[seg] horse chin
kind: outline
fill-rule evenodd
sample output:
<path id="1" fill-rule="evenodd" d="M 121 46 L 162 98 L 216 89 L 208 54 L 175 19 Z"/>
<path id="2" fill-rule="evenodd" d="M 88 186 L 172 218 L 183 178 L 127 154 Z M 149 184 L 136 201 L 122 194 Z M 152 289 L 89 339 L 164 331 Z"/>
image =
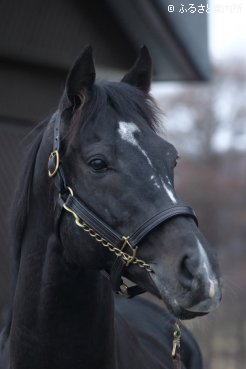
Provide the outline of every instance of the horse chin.
<path id="1" fill-rule="evenodd" d="M 170 294 L 166 287 L 160 283 L 156 277 L 152 274 L 152 280 L 155 285 L 155 290 L 156 290 L 154 294 L 162 300 L 170 313 L 176 318 L 183 320 L 189 320 L 209 314 L 211 310 L 213 310 L 219 303 L 213 303 L 210 299 L 202 301 L 195 305 L 190 306 L 184 303 L 178 302 L 176 298 Z"/>
<path id="2" fill-rule="evenodd" d="M 167 304 L 165 300 L 164 301 L 169 311 L 169 312 L 177 318 L 183 320 L 189 320 L 199 317 L 207 315 L 210 312 L 195 312 L 184 308 L 180 306 L 169 306 L 171 305 Z"/>
<path id="3" fill-rule="evenodd" d="M 170 296 L 168 299 L 167 297 L 162 295 L 161 298 L 162 300 L 165 304 L 169 312 L 176 318 L 183 320 L 189 320 L 199 317 L 207 315 L 210 312 L 208 311 L 194 311 L 187 308 L 182 307 L 180 304 L 179 305 L 175 299 L 175 298 L 172 300 L 170 300 Z"/>
<path id="4" fill-rule="evenodd" d="M 159 294 L 159 298 L 163 301 L 170 314 L 172 314 L 175 318 L 183 320 L 190 320 L 199 317 L 207 315 L 210 311 L 193 311 L 180 305 L 175 298 L 172 298 L 164 293 L 164 294 L 160 292 Z"/>

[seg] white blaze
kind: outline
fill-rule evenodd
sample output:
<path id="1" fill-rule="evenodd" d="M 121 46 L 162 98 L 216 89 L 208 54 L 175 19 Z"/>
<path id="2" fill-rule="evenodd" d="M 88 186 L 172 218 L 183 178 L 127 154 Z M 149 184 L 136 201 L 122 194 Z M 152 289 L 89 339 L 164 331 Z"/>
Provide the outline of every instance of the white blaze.
<path id="1" fill-rule="evenodd" d="M 124 140 L 137 147 L 140 152 L 144 155 L 147 160 L 147 161 L 152 168 L 154 168 L 153 167 L 152 163 L 145 150 L 141 148 L 141 147 L 134 136 L 135 131 L 136 132 L 140 132 L 139 128 L 137 127 L 135 123 L 130 122 L 126 122 L 120 121 L 119 123 L 119 127 L 118 131 L 120 135 L 122 140 Z"/>
<path id="2" fill-rule="evenodd" d="M 146 159 L 150 167 L 154 169 L 153 165 L 147 153 L 140 145 L 137 141 L 133 134 L 136 132 L 140 132 L 140 130 L 135 123 L 131 122 L 128 122 L 120 121 L 118 131 L 122 140 L 126 141 L 137 148 L 143 155 Z M 156 176 L 153 175 L 149 178 L 153 181 L 155 188 L 156 186 L 159 190 L 161 187 L 161 183 L 163 188 L 173 203 L 177 203 L 177 201 L 173 192 L 171 188 L 168 188 L 168 186 L 171 187 L 170 179 L 167 177 L 168 181 L 168 184 L 167 186 L 165 183 L 161 178 L 157 180 Z"/>
<path id="3" fill-rule="evenodd" d="M 168 176 L 166 174 L 166 178 L 169 185 L 172 186 L 172 185 Z"/>
<path id="4" fill-rule="evenodd" d="M 157 181 L 156 176 L 152 175 L 151 174 L 150 180 L 154 182 L 154 186 L 158 188 L 159 190 L 161 186 L 159 185 Z"/>
<path id="5" fill-rule="evenodd" d="M 206 274 L 209 281 L 209 297 L 212 298 L 214 297 L 215 293 L 215 284 L 217 284 L 217 282 L 213 273 L 209 262 L 208 257 L 204 249 L 199 240 L 198 238 L 197 241 L 197 242 L 200 255 L 201 264 Z"/>
<path id="6" fill-rule="evenodd" d="M 168 188 L 164 181 L 162 180 L 161 180 L 163 187 L 166 192 L 173 203 L 177 203 L 177 201 L 172 190 L 173 189 Z"/>
<path id="7" fill-rule="evenodd" d="M 119 127 L 118 131 L 122 139 L 132 144 L 133 145 L 138 147 L 138 144 L 134 136 L 135 131 L 136 132 L 140 132 L 139 128 L 133 123 L 128 123 L 121 121 L 119 123 Z"/>

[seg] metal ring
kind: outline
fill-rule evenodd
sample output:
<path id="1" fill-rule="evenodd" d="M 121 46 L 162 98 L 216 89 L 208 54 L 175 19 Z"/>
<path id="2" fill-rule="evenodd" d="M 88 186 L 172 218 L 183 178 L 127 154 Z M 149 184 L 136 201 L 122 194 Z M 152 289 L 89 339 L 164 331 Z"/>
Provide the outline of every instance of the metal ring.
<path id="1" fill-rule="evenodd" d="M 71 187 L 67 186 L 65 189 L 65 190 L 62 191 L 62 194 L 66 193 L 67 190 L 73 198 L 74 195 L 73 190 L 72 191 Z M 59 198 L 61 198 L 61 192 L 59 192 Z"/>
<path id="2" fill-rule="evenodd" d="M 66 188 L 70 193 L 71 196 L 74 196 L 73 189 L 72 191 L 71 187 L 67 186 Z"/>
<path id="3" fill-rule="evenodd" d="M 48 169 L 48 173 L 49 177 L 53 177 L 57 172 L 59 167 L 59 152 L 56 150 L 52 152 L 51 153 L 49 157 L 49 160 L 48 161 L 52 160 L 54 157 L 56 161 L 54 170 L 53 171 L 49 170 Z"/>

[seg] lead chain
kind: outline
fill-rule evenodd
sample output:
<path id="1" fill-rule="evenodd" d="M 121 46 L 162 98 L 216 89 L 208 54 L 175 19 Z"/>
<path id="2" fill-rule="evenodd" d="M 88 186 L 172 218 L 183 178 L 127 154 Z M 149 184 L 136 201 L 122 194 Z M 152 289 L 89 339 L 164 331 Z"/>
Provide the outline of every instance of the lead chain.
<path id="1" fill-rule="evenodd" d="M 76 213 L 65 204 L 63 204 L 63 208 L 69 212 L 74 216 L 75 222 L 76 225 L 81 228 L 86 232 L 99 243 L 101 244 L 111 252 L 115 254 L 117 256 L 122 258 L 125 262 L 130 264 L 131 263 L 135 264 L 151 273 L 152 270 L 149 264 L 148 264 L 144 261 L 135 257 L 133 260 L 131 256 L 124 252 L 120 249 L 114 246 L 97 233 L 94 229 L 90 228 L 85 222 L 80 219 Z"/>

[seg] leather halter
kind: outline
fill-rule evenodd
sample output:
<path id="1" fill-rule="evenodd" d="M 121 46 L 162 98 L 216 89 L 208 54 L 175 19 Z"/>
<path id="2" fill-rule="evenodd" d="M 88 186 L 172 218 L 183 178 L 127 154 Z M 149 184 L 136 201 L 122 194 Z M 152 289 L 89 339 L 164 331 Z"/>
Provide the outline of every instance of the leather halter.
<path id="1" fill-rule="evenodd" d="M 122 275 L 125 267 L 132 263 L 152 273 L 150 266 L 145 262 L 136 257 L 138 243 L 152 230 L 160 224 L 176 216 L 186 216 L 190 217 L 198 224 L 196 216 L 192 208 L 182 204 L 175 204 L 156 213 L 155 215 L 148 219 L 137 229 L 131 235 L 127 236 L 122 235 L 113 229 L 95 214 L 78 198 L 74 195 L 72 190 L 67 184 L 63 168 L 60 159 L 60 148 L 61 144 L 60 135 L 60 119 L 55 118 L 54 126 L 53 149 L 48 160 L 48 173 L 50 178 L 54 178 L 54 182 L 59 192 L 56 205 L 56 211 L 58 208 L 58 222 L 63 209 L 70 213 L 74 216 L 75 223 L 82 228 L 104 246 L 117 256 L 111 268 L 110 272 L 102 271 L 110 280 L 114 291 L 130 298 L 138 294 L 145 292 L 145 290 L 138 286 L 127 287 L 122 280 Z"/>

